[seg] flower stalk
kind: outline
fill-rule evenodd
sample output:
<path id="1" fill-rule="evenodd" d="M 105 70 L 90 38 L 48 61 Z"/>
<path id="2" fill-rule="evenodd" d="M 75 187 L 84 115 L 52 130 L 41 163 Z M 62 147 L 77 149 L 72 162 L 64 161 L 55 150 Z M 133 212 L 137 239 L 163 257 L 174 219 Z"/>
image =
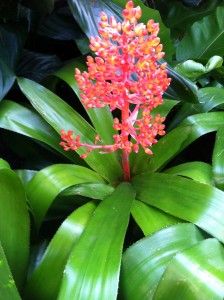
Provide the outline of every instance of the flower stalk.
<path id="1" fill-rule="evenodd" d="M 96 57 L 87 56 L 87 63 L 88 71 L 81 73 L 79 69 L 75 69 L 75 77 L 81 91 L 81 100 L 87 109 L 104 107 L 108 105 L 111 111 L 116 110 L 121 110 L 121 120 L 114 118 L 113 128 L 118 132 L 113 136 L 114 144 L 106 146 L 97 134 L 93 146 L 80 141 L 80 136 L 73 137 L 73 131 L 69 130 L 67 133 L 62 129 L 61 136 L 63 141 L 59 144 L 64 147 L 64 150 L 76 150 L 82 147 L 86 147 L 86 153 L 80 156 L 84 159 L 93 149 L 100 149 L 102 153 L 108 153 L 121 149 L 122 153 L 122 165 L 124 173 L 124 180 L 130 181 L 130 173 L 129 154 L 133 151 L 137 154 L 141 145 L 147 155 L 152 155 L 151 146 L 157 142 L 156 136 L 165 134 L 163 121 L 166 119 L 158 114 L 154 117 L 151 116 L 150 112 L 159 105 L 163 103 L 162 96 L 164 92 L 170 84 L 170 80 L 167 76 L 166 63 L 160 65 L 156 62 L 164 57 L 163 47 L 158 36 L 159 30 L 159 24 L 150 19 L 146 25 L 137 22 L 142 13 L 140 6 L 134 7 L 133 1 L 128 1 L 123 12 L 123 23 L 118 22 L 113 16 L 109 18 L 104 12 L 101 12 L 99 26 L 99 36 L 90 38 L 90 48 L 96 55 Z"/>

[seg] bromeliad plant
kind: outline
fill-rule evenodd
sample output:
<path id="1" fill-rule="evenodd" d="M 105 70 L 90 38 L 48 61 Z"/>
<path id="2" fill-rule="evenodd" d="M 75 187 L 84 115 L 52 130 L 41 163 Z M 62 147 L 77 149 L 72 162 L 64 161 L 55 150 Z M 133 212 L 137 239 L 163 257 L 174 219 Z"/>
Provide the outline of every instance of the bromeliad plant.
<path id="1" fill-rule="evenodd" d="M 120 23 L 112 16 L 108 23 L 108 16 L 102 11 L 99 31 L 100 37 L 90 37 L 90 49 L 98 55 L 94 60 L 91 56 L 87 57 L 88 72 L 84 71 L 81 75 L 80 69 L 76 69 L 76 79 L 82 92 L 81 96 L 81 100 L 87 109 L 98 108 L 109 106 L 111 111 L 116 109 L 120 110 L 121 121 L 115 117 L 113 127 L 118 133 L 113 135 L 114 143 L 111 145 L 97 145 L 100 136 L 96 135 L 94 146 L 87 144 L 80 141 L 80 136 L 73 138 L 73 130 L 66 133 L 62 129 L 62 138 L 64 142 L 61 143 L 65 150 L 76 150 L 81 147 L 87 147 L 87 153 L 80 156 L 84 158 L 94 149 L 101 149 L 105 152 L 111 152 L 122 149 L 122 166 L 124 174 L 124 180 L 130 181 L 130 177 L 129 154 L 133 151 L 138 154 L 140 144 L 147 154 L 152 154 L 151 146 L 157 142 L 156 136 L 165 134 L 163 122 L 166 119 L 158 114 L 152 117 L 150 111 L 163 103 L 162 97 L 163 93 L 168 87 L 170 80 L 167 76 L 166 63 L 158 65 L 157 61 L 164 57 L 163 47 L 158 36 L 159 30 L 159 24 L 150 19 L 146 26 L 142 23 L 138 24 L 137 22 L 142 13 L 139 6 L 134 8 L 134 2 L 128 1 L 123 12 L 124 21 Z M 129 141 L 131 136 L 134 141 Z"/>
<path id="2" fill-rule="evenodd" d="M 0 287 L 4 299 L 61 300 L 77 299 L 81 300 L 150 299 L 224 299 L 224 208 L 223 133 L 224 115 L 222 108 L 224 92 L 216 87 L 196 88 L 203 82 L 200 76 L 212 71 L 215 64 L 220 66 L 220 58 L 211 58 L 212 63 L 194 73 L 194 82 L 187 78 L 189 64 L 181 63 L 175 67 L 182 71 L 178 73 L 162 60 L 164 54 L 158 37 L 160 25 L 150 20 L 147 25 L 136 23 L 141 16 L 141 8 L 129 1 L 123 11 L 123 22 L 118 21 L 102 12 L 99 31 L 100 37 L 90 38 L 90 47 L 97 57 L 87 56 L 87 70 L 81 59 L 76 59 L 57 72 L 44 83 L 49 89 L 28 79 L 18 78 L 19 87 L 30 102 L 33 108 L 7 100 L 0 102 L 0 127 L 31 137 L 57 157 L 60 163 L 50 164 L 39 171 L 20 170 L 15 173 L 4 161 L 0 163 L 0 205 L 6 209 L 0 211 L 0 238 L 2 246 L 0 250 L 0 274 L 4 274 Z M 213 162 L 187 161 L 182 151 L 204 134 L 217 131 L 212 152 Z M 54 93 L 54 85 L 58 78 L 67 82 L 83 103 L 84 111 L 80 114 Z M 29 224 L 24 191 L 26 192 L 33 224 L 30 261 L 27 279 L 26 270 L 29 253 L 28 246 Z M 13 221 L 8 232 L 6 215 Z M 21 259 L 19 265 L 15 255 L 15 248 Z M 167 114 L 166 127 L 168 132 L 164 135 L 164 122 Z M 74 5 L 84 5 L 85 1 L 75 1 Z M 178 113 L 173 117 L 172 107 Z M 76 67 L 75 81 L 72 71 Z M 14 236 L 21 237 L 18 244 Z M 52 234 L 45 234 L 49 227 Z M 42 240 L 43 235 L 48 242 Z"/>

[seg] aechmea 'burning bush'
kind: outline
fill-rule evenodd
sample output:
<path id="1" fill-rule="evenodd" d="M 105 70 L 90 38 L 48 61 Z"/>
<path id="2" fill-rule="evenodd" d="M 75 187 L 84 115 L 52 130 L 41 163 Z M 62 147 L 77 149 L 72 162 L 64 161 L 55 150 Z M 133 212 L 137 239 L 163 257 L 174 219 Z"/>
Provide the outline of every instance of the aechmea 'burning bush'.
<path id="1" fill-rule="evenodd" d="M 63 129 L 61 135 L 63 141 L 59 144 L 66 150 L 76 150 L 81 147 L 86 147 L 87 151 L 80 156 L 84 158 L 94 149 L 101 149 L 103 153 L 112 152 L 118 149 L 122 149 L 122 165 L 124 173 L 124 179 L 129 182 L 130 178 L 129 155 L 132 151 L 137 153 L 140 145 L 147 154 L 152 154 L 151 147 L 156 141 L 156 136 L 165 134 L 163 121 L 166 119 L 158 114 L 152 118 L 150 111 L 163 103 L 162 97 L 163 93 L 169 86 L 171 80 L 167 76 L 166 63 L 160 64 L 156 62 L 164 57 L 163 47 L 158 36 L 159 30 L 159 24 L 150 19 L 146 25 L 137 22 L 142 13 L 140 6 L 134 8 L 133 1 L 128 1 L 126 7 L 123 11 L 123 23 L 117 22 L 113 16 L 109 17 L 103 12 L 101 12 L 101 20 L 99 23 L 99 32 L 100 36 L 90 38 L 90 49 L 97 54 L 95 58 L 88 56 L 87 60 L 88 72 L 81 73 L 79 69 L 75 70 L 76 74 L 75 77 L 79 85 L 79 89 L 82 91 L 81 100 L 87 109 L 96 108 L 100 108 L 109 105 L 111 111 L 117 109 L 121 111 L 121 119 L 115 118 L 113 126 L 117 133 L 113 136 L 114 144 L 106 145 L 101 142 L 99 135 L 96 135 L 95 142 L 92 146 L 80 140 L 80 136 L 74 137 L 72 129 L 66 133 Z"/>

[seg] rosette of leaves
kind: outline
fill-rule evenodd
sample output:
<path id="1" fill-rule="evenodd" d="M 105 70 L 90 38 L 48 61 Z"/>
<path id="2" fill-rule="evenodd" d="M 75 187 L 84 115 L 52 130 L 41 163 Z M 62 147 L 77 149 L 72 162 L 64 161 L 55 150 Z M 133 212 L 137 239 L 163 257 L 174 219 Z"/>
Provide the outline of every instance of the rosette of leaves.
<path id="1" fill-rule="evenodd" d="M 223 131 L 224 113 L 222 108 L 223 102 L 223 89 L 212 87 L 199 88 L 189 79 L 169 68 L 173 80 L 164 100 L 164 104 L 158 107 L 155 112 L 167 117 L 168 132 L 153 147 L 153 156 L 148 156 L 143 151 L 130 156 L 131 183 L 123 182 L 120 152 L 107 154 L 91 153 L 84 161 L 74 152 L 65 152 L 59 145 L 61 128 L 72 129 L 86 141 L 94 142 L 96 131 L 106 140 L 111 138 L 113 119 L 112 114 L 107 107 L 95 110 L 86 110 L 80 106 L 78 86 L 73 77 L 73 71 L 75 67 L 85 71 L 85 63 L 79 58 L 70 62 L 51 76 L 42 84 L 23 78 L 18 79 L 19 87 L 31 105 L 22 105 L 6 99 L 0 103 L 0 127 L 30 138 L 36 150 L 33 160 L 38 158 L 38 149 L 44 149 L 44 153 L 51 153 L 57 160 L 56 164 L 42 157 L 43 164 L 48 165 L 34 172 L 25 169 L 17 171 L 23 183 L 33 223 L 31 234 L 31 247 L 32 253 L 27 282 L 23 283 L 24 291 L 6 295 L 10 299 L 130 299 L 224 299 L 224 253 L 223 249 L 224 207 Z M 213 133 L 212 147 L 203 149 L 213 160 L 202 161 L 200 155 L 192 152 L 189 159 L 189 151 L 200 152 L 200 140 L 205 136 Z M 57 83 L 62 82 L 76 94 L 73 104 L 69 104 L 56 94 Z M 174 115 L 186 104 L 188 109 L 183 116 Z M 4 245 L 1 258 L 7 262 Z M 10 275 L 10 271 L 7 267 L 1 272 Z M 12 190 L 16 184 L 7 179 Z M 13 277 L 15 272 L 9 263 Z M 5 289 L 5 285 L 1 285 L 1 292 Z M 198 142 L 198 148 L 193 147 Z"/>

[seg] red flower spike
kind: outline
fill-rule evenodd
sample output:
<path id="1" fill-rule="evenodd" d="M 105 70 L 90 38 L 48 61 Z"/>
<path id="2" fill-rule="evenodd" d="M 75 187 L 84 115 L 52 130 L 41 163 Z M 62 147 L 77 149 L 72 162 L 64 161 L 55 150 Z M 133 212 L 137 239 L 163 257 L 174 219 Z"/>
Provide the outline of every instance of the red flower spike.
<path id="1" fill-rule="evenodd" d="M 63 141 L 59 144 L 66 150 L 76 150 L 83 146 L 87 149 L 85 154 L 81 154 L 81 158 L 86 158 L 89 153 L 94 149 L 99 149 L 101 153 L 107 153 L 122 149 L 122 163 L 125 180 L 130 181 L 129 154 L 133 151 L 138 154 L 139 146 L 143 147 L 145 153 L 151 155 L 151 146 L 157 142 L 156 136 L 165 134 L 163 121 L 166 119 L 158 115 L 151 117 L 150 111 L 163 103 L 162 96 L 164 92 L 170 84 L 170 80 L 167 76 L 166 63 L 159 65 L 156 61 L 164 57 L 163 47 L 158 36 L 159 30 L 159 24 L 154 22 L 154 20 L 149 20 L 146 25 L 137 22 L 142 13 L 140 6 L 134 7 L 133 1 L 128 1 L 122 14 L 124 19 L 122 23 L 118 22 L 113 16 L 109 18 L 103 11 L 100 15 L 99 30 L 100 37 L 90 37 L 90 49 L 96 53 L 95 59 L 87 55 L 87 60 L 88 72 L 81 73 L 80 69 L 75 69 L 75 76 L 81 92 L 81 100 L 87 109 L 96 108 L 101 108 L 108 105 L 111 111 L 115 109 L 121 110 L 121 119 L 115 118 L 113 127 L 118 133 L 113 136 L 114 140 L 114 144 L 110 145 L 101 144 L 99 135 L 97 135 L 93 145 L 88 144 L 80 141 L 80 137 L 73 138 L 73 131 L 66 132 L 62 129 L 61 136 Z"/>

